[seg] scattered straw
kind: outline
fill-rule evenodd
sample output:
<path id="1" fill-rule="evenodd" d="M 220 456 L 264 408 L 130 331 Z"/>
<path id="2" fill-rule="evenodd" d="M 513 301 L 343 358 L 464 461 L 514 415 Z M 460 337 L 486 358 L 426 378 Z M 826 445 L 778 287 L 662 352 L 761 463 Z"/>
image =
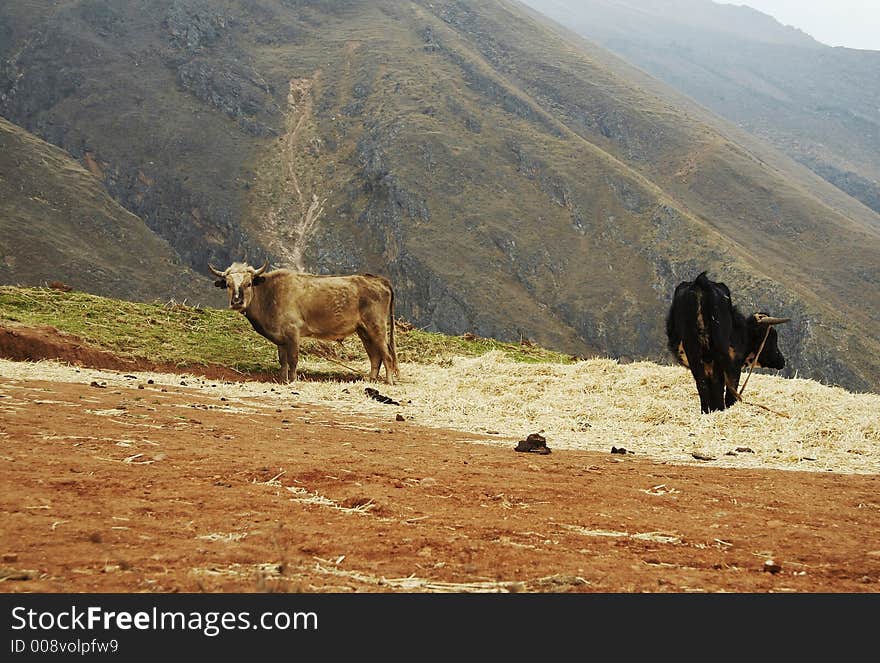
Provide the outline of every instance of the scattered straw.
<path id="1" fill-rule="evenodd" d="M 749 385 L 750 401 L 791 414 L 789 420 L 741 403 L 723 412 L 701 415 L 694 382 L 686 369 L 643 362 L 621 365 L 611 359 L 595 359 L 568 364 L 531 364 L 508 361 L 499 351 L 474 358 L 453 358 L 447 366 L 408 364 L 401 366 L 401 380 L 394 385 L 381 384 L 382 392 L 402 404 L 390 407 L 363 396 L 363 383 L 300 381 L 290 385 L 254 382 L 231 383 L 190 376 L 138 373 L 139 380 L 154 379 L 153 392 L 165 387 L 237 399 L 237 405 L 270 412 L 293 403 L 331 406 L 346 414 L 370 415 L 386 421 L 400 411 L 410 423 L 461 430 L 465 439 L 492 431 L 493 435 L 481 443 L 511 447 L 526 434 L 541 431 L 554 451 L 571 449 L 609 453 L 612 446 L 623 447 L 639 456 L 672 463 L 722 467 L 751 467 L 875 474 L 880 470 L 880 394 L 858 394 L 804 379 L 787 379 L 756 371 Z M 116 372 L 71 367 L 55 362 L 0 362 L 0 375 L 10 379 L 43 379 L 73 382 L 105 381 L 108 387 L 131 387 L 131 380 Z M 694 451 L 712 457 L 713 461 L 695 461 Z M 188 388 L 177 387 L 184 378 Z M 754 453 L 735 451 L 747 447 Z"/>
<path id="2" fill-rule="evenodd" d="M 591 529 L 575 525 L 560 523 L 559 527 L 573 532 L 582 536 L 600 537 L 621 538 L 627 538 L 670 544 L 679 544 L 683 541 L 679 536 L 660 532 L 629 533 L 620 531 Z"/>
<path id="3" fill-rule="evenodd" d="M 212 541 L 218 541 L 226 543 L 230 543 L 240 541 L 249 535 L 245 532 L 243 533 L 212 533 L 196 536 L 197 539 Z"/>

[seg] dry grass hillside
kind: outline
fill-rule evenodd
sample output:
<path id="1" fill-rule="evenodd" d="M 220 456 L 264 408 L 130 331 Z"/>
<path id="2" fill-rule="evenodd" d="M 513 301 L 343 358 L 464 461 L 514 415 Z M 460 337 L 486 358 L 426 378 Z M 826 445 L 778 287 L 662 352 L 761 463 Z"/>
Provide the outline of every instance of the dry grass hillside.
<path id="1" fill-rule="evenodd" d="M 640 0 L 610 3 L 602 0 L 525 0 L 527 4 L 624 58 L 726 118 L 772 144 L 866 206 L 880 213 L 880 117 L 876 111 L 880 100 L 880 51 L 825 46 L 798 30 L 749 7 L 703 0 Z"/>
<path id="2" fill-rule="evenodd" d="M 121 206 L 109 196 L 98 178 L 63 151 L 0 117 L 0 282 L 34 286 L 54 282 L 80 290 L 106 295 L 140 300 L 176 298 L 191 303 L 222 303 L 222 298 L 212 292 L 211 282 L 183 265 L 168 243 L 151 231 L 142 220 Z"/>

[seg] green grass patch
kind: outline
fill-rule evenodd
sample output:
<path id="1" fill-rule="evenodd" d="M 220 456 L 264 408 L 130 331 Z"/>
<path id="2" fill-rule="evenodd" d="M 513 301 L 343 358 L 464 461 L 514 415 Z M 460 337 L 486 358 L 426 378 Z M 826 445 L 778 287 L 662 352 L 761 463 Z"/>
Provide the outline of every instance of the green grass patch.
<path id="1" fill-rule="evenodd" d="M 90 344 L 122 356 L 144 358 L 157 362 L 169 362 L 181 367 L 211 364 L 226 366 L 242 372 L 278 370 L 277 352 L 274 345 L 256 333 L 244 317 L 230 310 L 187 306 L 172 302 L 138 303 L 102 297 L 80 292 L 62 292 L 47 288 L 23 288 L 0 285 L 0 322 L 12 322 L 29 326 L 50 325 L 63 332 L 74 334 Z M 414 329 L 406 331 L 397 328 L 396 338 L 399 361 L 412 363 L 447 364 L 456 356 L 477 356 L 498 350 L 514 361 L 567 363 L 573 361 L 573 357 L 534 346 L 500 342 L 492 339 L 457 337 Z M 353 335 L 342 344 L 304 339 L 301 350 L 301 362 L 321 359 L 344 362 L 363 362 L 356 367 L 366 370 L 367 357 L 359 340 Z"/>

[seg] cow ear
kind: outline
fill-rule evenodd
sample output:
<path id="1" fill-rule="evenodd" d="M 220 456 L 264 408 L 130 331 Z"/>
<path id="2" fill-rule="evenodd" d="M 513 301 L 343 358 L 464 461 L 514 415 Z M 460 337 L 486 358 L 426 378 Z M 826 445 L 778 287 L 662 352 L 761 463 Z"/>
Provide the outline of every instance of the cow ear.
<path id="1" fill-rule="evenodd" d="M 214 281 L 214 286 L 220 288 L 226 288 L 227 286 L 225 279 L 217 279 L 219 280 Z"/>
<path id="2" fill-rule="evenodd" d="M 257 286 L 265 282 L 265 277 L 261 276 L 255 276 L 252 280 L 252 285 Z"/>

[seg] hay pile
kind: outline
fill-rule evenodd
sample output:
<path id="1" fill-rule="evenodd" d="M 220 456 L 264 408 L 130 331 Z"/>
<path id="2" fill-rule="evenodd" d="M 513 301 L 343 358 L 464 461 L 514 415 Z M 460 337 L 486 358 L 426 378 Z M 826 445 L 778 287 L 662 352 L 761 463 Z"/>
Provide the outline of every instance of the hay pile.
<path id="1" fill-rule="evenodd" d="M 289 386 L 266 383 L 217 383 L 194 377 L 187 379 L 188 385 L 247 402 L 248 406 L 283 407 L 284 402 L 310 402 L 339 408 L 347 412 L 375 415 L 391 422 L 399 412 L 415 423 L 495 436 L 489 443 L 511 447 L 529 433 L 542 432 L 552 450 L 575 449 L 609 453 L 613 445 L 659 461 L 731 467 L 757 467 L 854 473 L 880 473 L 880 394 L 855 394 L 810 380 L 781 378 L 756 372 L 750 379 L 744 399 L 790 415 L 788 419 L 745 403 L 719 413 L 701 415 L 694 381 L 686 369 L 645 362 L 620 365 L 615 360 L 595 359 L 567 365 L 514 363 L 495 352 L 475 358 L 457 358 L 448 366 L 404 364 L 398 385 L 301 381 Z M 116 373 L 73 368 L 53 362 L 21 363 L 0 360 L 0 375 L 18 379 L 43 379 L 82 382 L 98 380 L 131 387 L 131 381 Z M 400 406 L 385 405 L 363 394 L 368 385 L 399 402 Z M 143 374 L 137 377 L 153 379 L 157 385 L 179 385 L 180 375 Z M 696 460 L 695 455 L 713 460 Z"/>

